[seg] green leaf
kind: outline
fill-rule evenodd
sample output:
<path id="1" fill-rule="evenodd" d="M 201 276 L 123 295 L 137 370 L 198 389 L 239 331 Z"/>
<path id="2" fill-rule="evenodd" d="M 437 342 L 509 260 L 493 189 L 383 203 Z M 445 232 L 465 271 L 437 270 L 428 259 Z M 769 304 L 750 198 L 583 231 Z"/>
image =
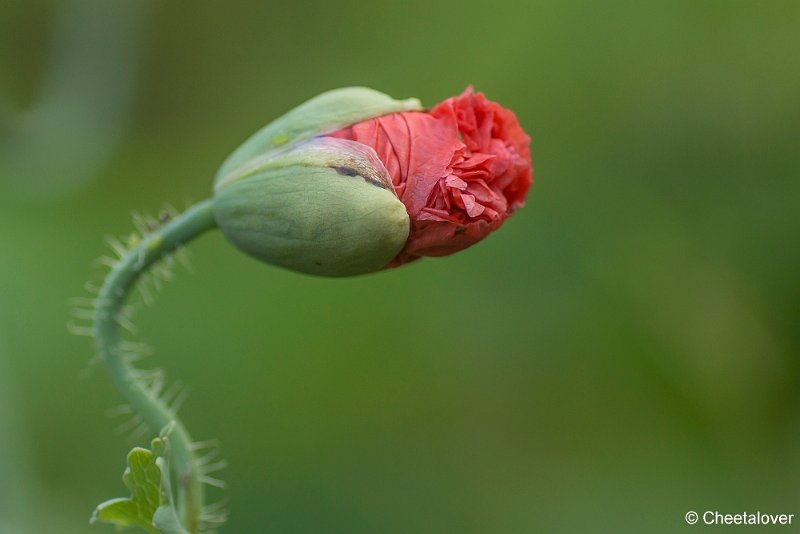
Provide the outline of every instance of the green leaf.
<path id="1" fill-rule="evenodd" d="M 166 475 L 162 477 L 161 489 L 162 495 L 161 505 L 155 511 L 152 522 L 154 526 L 164 534 L 189 534 L 182 526 L 175 508 L 169 499 L 173 494 L 172 492 L 167 461 L 165 457 L 160 457 L 155 460 L 157 465 Z M 161 434 L 171 432 L 172 426 L 168 426 Z"/>
<path id="2" fill-rule="evenodd" d="M 175 509 L 172 505 L 161 505 L 155 512 L 153 519 L 153 524 L 164 534 L 189 534 L 181 525 Z"/>
<path id="3" fill-rule="evenodd" d="M 138 527 L 151 534 L 185 534 L 171 500 L 171 494 L 169 490 L 169 472 L 165 456 L 167 445 L 167 437 L 162 437 L 152 440 L 152 450 L 137 447 L 131 450 L 127 458 L 127 467 L 122 478 L 131 493 L 131 497 L 112 499 L 101 504 L 94 510 L 90 523 L 101 522 L 113 524 L 119 528 Z"/>

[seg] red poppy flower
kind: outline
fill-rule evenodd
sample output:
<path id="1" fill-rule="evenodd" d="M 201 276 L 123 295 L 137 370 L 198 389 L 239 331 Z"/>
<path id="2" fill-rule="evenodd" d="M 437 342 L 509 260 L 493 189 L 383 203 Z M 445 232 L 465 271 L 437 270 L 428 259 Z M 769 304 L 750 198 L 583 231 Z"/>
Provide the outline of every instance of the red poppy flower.
<path id="1" fill-rule="evenodd" d="M 532 167 L 529 148 L 530 139 L 521 128 L 514 113 L 468 87 L 461 95 L 447 99 L 427 112 L 405 111 L 369 119 L 329 134 L 333 137 L 356 141 L 372 147 L 390 174 L 396 194 L 405 206 L 411 221 L 410 233 L 406 245 L 389 266 L 397 266 L 425 256 L 445 256 L 470 246 L 498 228 L 517 208 L 522 207 L 532 180 Z"/>

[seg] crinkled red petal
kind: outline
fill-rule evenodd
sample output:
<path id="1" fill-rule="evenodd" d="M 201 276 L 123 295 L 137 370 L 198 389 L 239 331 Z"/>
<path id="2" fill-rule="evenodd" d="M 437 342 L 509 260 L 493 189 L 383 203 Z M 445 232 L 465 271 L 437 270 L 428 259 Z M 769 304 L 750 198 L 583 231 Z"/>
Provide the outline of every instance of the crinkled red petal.
<path id="1" fill-rule="evenodd" d="M 361 122 L 329 135 L 361 142 L 373 148 L 391 175 L 396 194 L 404 204 L 411 220 L 411 230 L 406 246 L 390 265 L 399 265 L 424 256 L 444 256 L 470 246 L 498 228 L 513 211 L 522 206 L 532 181 L 532 168 L 529 149 L 530 139 L 521 128 L 514 114 L 468 87 L 461 95 L 446 100 L 427 112 L 407 112 L 392 114 Z"/>

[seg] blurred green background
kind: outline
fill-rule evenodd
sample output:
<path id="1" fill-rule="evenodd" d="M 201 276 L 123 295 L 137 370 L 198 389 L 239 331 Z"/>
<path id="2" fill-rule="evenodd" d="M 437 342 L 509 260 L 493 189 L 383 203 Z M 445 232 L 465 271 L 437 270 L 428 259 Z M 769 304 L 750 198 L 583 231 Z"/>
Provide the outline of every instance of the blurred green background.
<path id="1" fill-rule="evenodd" d="M 182 270 L 153 306 L 138 313 L 139 336 L 157 349 L 149 364 L 163 366 L 193 391 L 181 413 L 196 439 L 219 438 L 225 458 L 230 533 L 477 533 L 680 532 L 686 511 L 800 513 L 800 179 L 800 2 L 677 1 L 659 2 L 499 1 L 311 2 L 120 3 L 15 0 L 0 3 L 0 530 L 3 534 L 113 532 L 112 527 L 87 525 L 95 504 L 126 492 L 120 480 L 126 452 L 134 443 L 112 432 L 120 423 L 105 412 L 122 401 L 98 365 L 90 366 L 91 341 L 68 334 L 69 298 L 84 295 L 83 283 L 100 275 L 91 262 L 106 252 L 103 237 L 128 233 L 132 209 L 155 213 L 167 202 L 180 207 L 209 196 L 214 170 L 232 149 L 266 122 L 322 90 L 349 85 L 367 85 L 398 97 L 417 96 L 430 106 L 471 84 L 514 111 L 531 136 L 536 178 L 526 207 L 484 243 L 450 258 L 424 261 L 389 273 L 344 280 L 315 279 L 259 264 L 233 249 L 216 232 L 190 246 L 193 272 Z"/>

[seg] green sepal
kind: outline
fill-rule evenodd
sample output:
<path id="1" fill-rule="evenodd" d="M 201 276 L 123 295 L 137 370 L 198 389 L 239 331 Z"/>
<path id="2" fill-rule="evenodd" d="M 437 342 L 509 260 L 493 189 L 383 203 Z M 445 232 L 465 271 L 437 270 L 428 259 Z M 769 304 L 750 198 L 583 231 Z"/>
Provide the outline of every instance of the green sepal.
<path id="1" fill-rule="evenodd" d="M 404 246 L 409 233 L 409 219 L 404 206 L 394 193 L 388 172 L 372 149 L 357 142 L 328 138 L 315 138 L 279 155 L 258 157 L 229 178 L 215 194 L 213 201 L 215 219 L 226 238 L 243 251 L 266 262 L 296 271 L 326 276 L 347 276 L 374 272 L 386 266 Z"/>
<path id="2" fill-rule="evenodd" d="M 112 499 L 98 505 L 90 519 L 90 523 L 102 522 L 112 524 L 119 528 L 138 527 L 150 534 L 187 534 L 178 521 L 177 513 L 172 503 L 169 481 L 169 471 L 166 459 L 167 438 L 162 436 L 153 440 L 151 444 L 152 450 L 138 447 L 131 450 L 127 457 L 127 467 L 123 475 L 123 481 L 131 493 L 131 497 Z"/>
<path id="3" fill-rule="evenodd" d="M 246 162 L 251 159 L 289 147 L 312 137 L 333 131 L 364 120 L 391 113 L 423 109 L 418 99 L 396 100 L 380 92 L 362 87 L 348 87 L 325 92 L 305 102 L 269 124 L 245 141 L 222 165 L 215 178 L 215 190 L 219 190 L 219 184 L 227 175 Z"/>

